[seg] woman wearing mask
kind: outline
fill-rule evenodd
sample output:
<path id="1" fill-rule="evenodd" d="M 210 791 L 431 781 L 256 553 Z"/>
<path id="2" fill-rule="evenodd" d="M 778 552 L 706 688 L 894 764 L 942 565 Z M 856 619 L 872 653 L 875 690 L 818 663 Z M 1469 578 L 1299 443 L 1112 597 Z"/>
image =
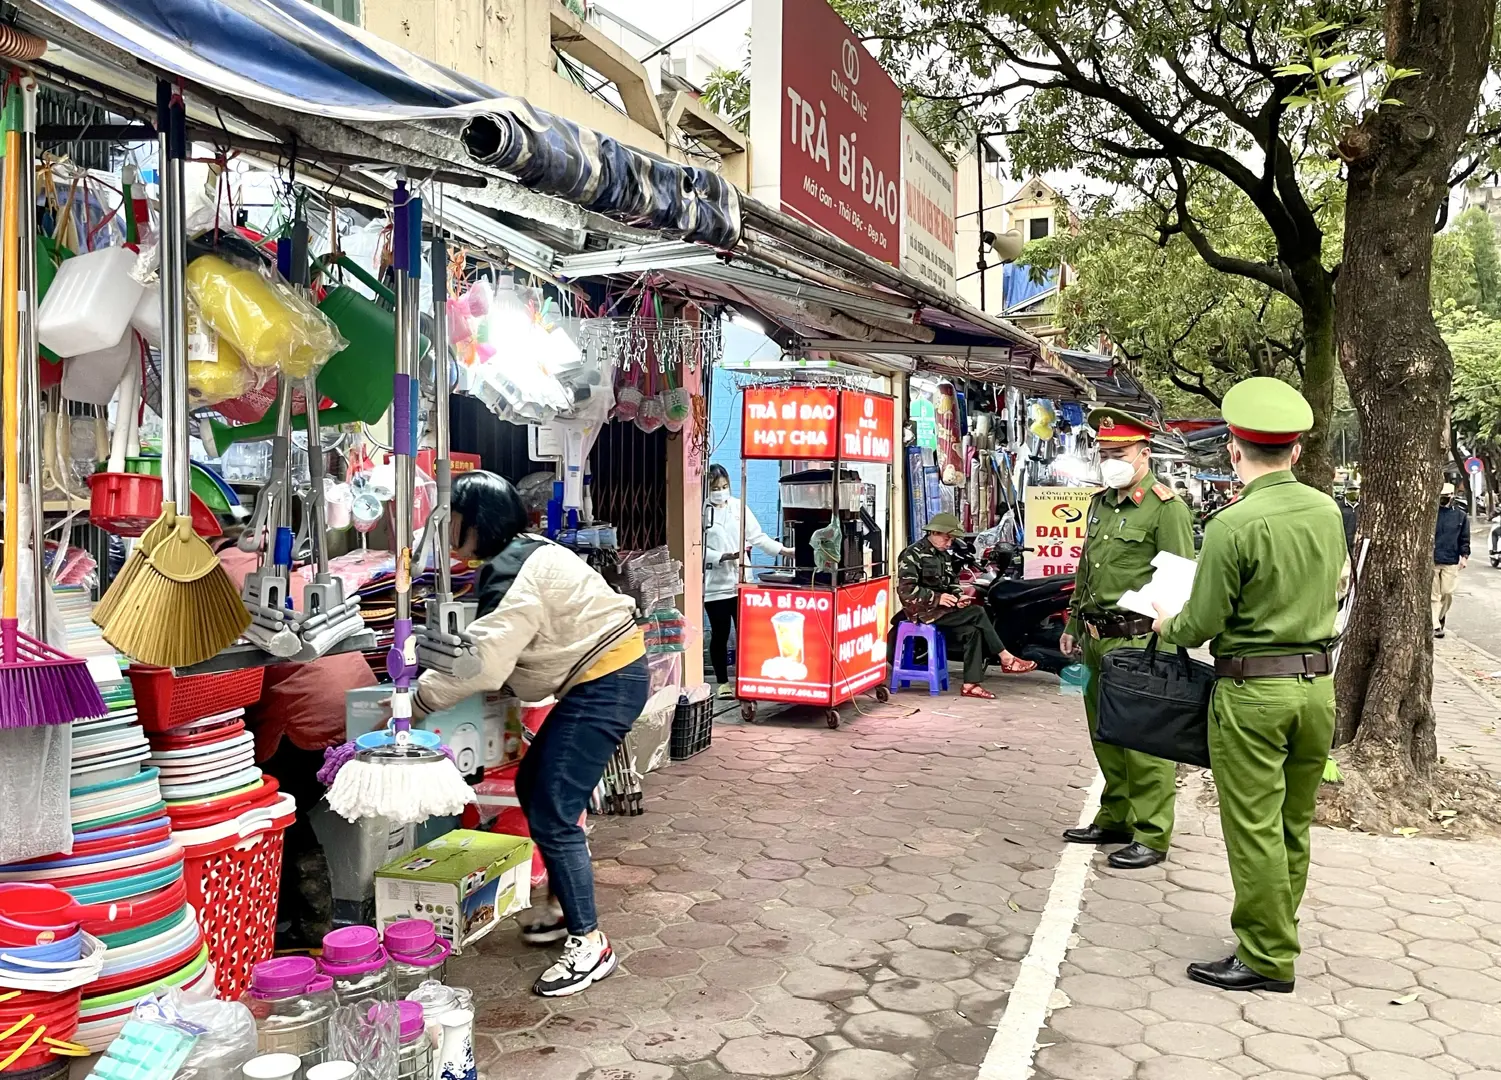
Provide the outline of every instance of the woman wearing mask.
<path id="1" fill-rule="evenodd" d="M 523 928 L 523 940 L 538 945 L 564 941 L 563 957 L 538 978 L 533 992 L 549 998 L 577 993 L 611 974 L 619 963 L 597 921 L 590 854 L 580 819 L 615 750 L 625 738 L 647 701 L 649 682 L 642 631 L 635 622 L 633 600 L 614 592 L 594 569 L 568 549 L 525 531 L 529 519 L 517 490 L 506 479 L 481 470 L 454 479 L 451 501 L 455 557 L 486 562 L 477 580 L 478 616 L 469 626 L 483 667 L 479 675 L 463 681 L 431 670 L 420 675 L 413 709 L 420 715 L 447 709 L 473 694 L 507 688 L 522 701 L 557 700 L 517 768 L 516 793 L 548 872 L 552 902 L 541 906 L 543 919 Z"/>
<path id="2" fill-rule="evenodd" d="M 720 698 L 734 697 L 734 688 L 728 679 L 728 645 L 736 620 L 740 561 L 747 547 L 751 546 L 773 557 L 791 554 L 792 550 L 764 532 L 749 507 L 744 509 L 744 535 L 741 534 L 742 510 L 740 502 L 731 495 L 729 474 L 722 465 L 714 464 L 709 469 L 707 504 L 704 509 L 704 602 L 710 626 L 710 654 Z"/>

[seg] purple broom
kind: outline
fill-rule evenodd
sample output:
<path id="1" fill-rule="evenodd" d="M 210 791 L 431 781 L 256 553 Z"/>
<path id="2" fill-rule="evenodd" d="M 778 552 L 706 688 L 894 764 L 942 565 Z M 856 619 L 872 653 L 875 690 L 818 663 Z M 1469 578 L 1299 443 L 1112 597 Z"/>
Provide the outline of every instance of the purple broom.
<path id="1" fill-rule="evenodd" d="M 20 174 L 31 167 L 31 160 L 23 156 L 22 132 L 18 123 L 22 109 L 20 88 L 12 87 L 5 111 L 5 181 L 3 217 L 3 269 L 0 273 L 0 289 L 3 293 L 3 435 L 5 444 L 3 613 L 0 617 L 0 729 L 67 724 L 77 719 L 103 717 L 108 711 L 84 661 L 69 656 L 20 631 L 18 623 L 19 570 L 22 558 L 20 519 L 20 280 L 21 228 L 34 229 L 34 216 L 29 206 L 23 224 L 20 211 Z M 35 319 L 34 297 L 28 292 L 28 323 Z M 27 361 L 35 362 L 34 352 Z"/>

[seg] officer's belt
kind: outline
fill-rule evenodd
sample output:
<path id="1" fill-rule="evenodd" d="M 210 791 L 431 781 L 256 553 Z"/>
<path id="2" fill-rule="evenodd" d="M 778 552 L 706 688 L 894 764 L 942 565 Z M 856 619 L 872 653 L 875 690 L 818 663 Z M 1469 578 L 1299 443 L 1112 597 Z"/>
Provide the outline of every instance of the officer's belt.
<path id="1" fill-rule="evenodd" d="M 1109 638 L 1132 638 L 1146 635 L 1152 632 L 1153 618 L 1144 616 L 1100 615 L 1081 614 L 1080 619 L 1085 625 L 1091 637 L 1096 639 Z"/>
<path id="2" fill-rule="evenodd" d="M 1333 670 L 1333 657 L 1327 652 L 1265 656 L 1221 657 L 1215 660 L 1216 676 L 1238 680 L 1250 678 L 1319 676 L 1330 675 Z"/>

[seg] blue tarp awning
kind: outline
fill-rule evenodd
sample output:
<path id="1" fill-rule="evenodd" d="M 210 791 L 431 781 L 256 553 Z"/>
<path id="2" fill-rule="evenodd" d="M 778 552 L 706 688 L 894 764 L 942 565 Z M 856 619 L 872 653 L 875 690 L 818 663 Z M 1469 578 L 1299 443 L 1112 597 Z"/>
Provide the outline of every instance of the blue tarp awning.
<path id="1" fill-rule="evenodd" d="M 523 185 L 639 227 L 661 230 L 723 248 L 740 239 L 739 193 L 715 173 L 634 149 L 406 51 L 303 0 L 30 0 L 31 4 L 153 67 L 230 96 L 353 124 L 446 120 L 468 121 L 464 141 L 476 161 L 515 176 Z"/>

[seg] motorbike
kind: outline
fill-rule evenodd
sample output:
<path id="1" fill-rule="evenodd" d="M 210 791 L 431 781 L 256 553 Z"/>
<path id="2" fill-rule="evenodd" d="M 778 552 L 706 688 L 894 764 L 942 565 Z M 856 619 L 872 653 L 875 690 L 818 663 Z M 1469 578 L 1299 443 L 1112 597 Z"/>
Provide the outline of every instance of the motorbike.
<path id="1" fill-rule="evenodd" d="M 1059 640 L 1066 627 L 1075 583 L 1071 575 L 1022 580 L 1018 548 L 1009 544 L 998 544 L 980 557 L 970 541 L 956 536 L 951 552 L 962 567 L 960 584 L 971 601 L 982 605 L 1007 650 L 1017 657 L 1037 663 L 1039 668 L 1056 674 L 1075 661 L 1060 651 Z M 891 623 L 889 642 L 893 643 L 900 612 Z M 990 659 L 998 666 L 999 656 Z"/>

